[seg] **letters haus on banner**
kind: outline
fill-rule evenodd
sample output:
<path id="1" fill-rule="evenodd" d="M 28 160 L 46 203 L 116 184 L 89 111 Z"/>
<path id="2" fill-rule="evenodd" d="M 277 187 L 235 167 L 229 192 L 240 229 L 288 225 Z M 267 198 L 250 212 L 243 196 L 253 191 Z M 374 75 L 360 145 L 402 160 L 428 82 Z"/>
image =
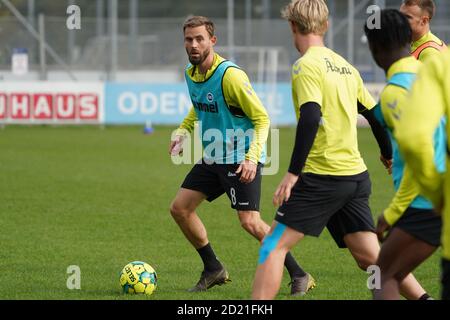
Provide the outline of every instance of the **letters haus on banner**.
<path id="1" fill-rule="evenodd" d="M 104 85 L 101 83 L 94 83 L 32 82 L 28 83 L 22 82 L 7 82 L 2 84 L 0 91 L 0 122 L 8 124 L 94 124 L 103 123 L 104 115 L 103 101 L 104 99 Z"/>

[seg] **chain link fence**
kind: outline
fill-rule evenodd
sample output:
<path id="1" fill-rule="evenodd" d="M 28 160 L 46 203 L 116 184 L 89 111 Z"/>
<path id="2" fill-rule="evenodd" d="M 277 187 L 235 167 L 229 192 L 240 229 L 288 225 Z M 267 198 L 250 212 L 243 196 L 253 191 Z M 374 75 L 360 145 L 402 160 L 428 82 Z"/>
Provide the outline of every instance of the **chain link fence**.
<path id="1" fill-rule="evenodd" d="M 127 71 L 166 71 L 177 72 L 181 81 L 183 67 L 187 62 L 183 41 L 182 25 L 185 17 L 175 18 L 162 18 L 118 19 L 116 72 Z M 266 54 L 270 49 L 277 50 L 277 73 L 276 77 L 278 81 L 290 81 L 290 69 L 292 64 L 299 56 L 293 46 L 291 33 L 287 22 L 281 19 L 252 19 L 250 24 L 246 19 L 234 19 L 234 42 L 232 50 L 228 45 L 228 26 L 226 18 L 215 18 L 218 52 L 228 58 L 232 51 L 234 61 L 248 72 L 251 79 L 261 79 L 261 68 L 267 68 Z M 66 26 L 66 17 L 44 16 L 45 40 L 73 71 L 82 71 L 97 72 L 106 74 L 112 67 L 111 35 L 109 31 L 109 21 L 106 17 L 101 19 L 85 17 L 82 18 L 81 30 L 68 30 Z M 353 63 L 361 72 L 366 81 L 382 80 L 375 77 L 375 67 L 366 43 L 363 40 L 363 27 L 366 17 L 365 9 L 355 13 L 354 30 L 351 35 L 343 19 L 337 19 L 331 15 L 333 27 L 340 25 L 339 29 L 331 28 L 335 33 L 327 38 L 328 44 L 337 52 L 347 57 L 349 36 L 353 47 Z M 42 68 L 38 42 L 14 16 L 0 17 L 0 70 L 11 70 L 11 58 L 14 48 L 26 48 L 28 52 L 30 70 L 38 71 Z M 434 19 L 432 26 L 434 33 L 446 42 L 450 42 L 450 30 L 449 19 Z M 44 65 L 49 71 L 62 68 L 47 54 Z"/>

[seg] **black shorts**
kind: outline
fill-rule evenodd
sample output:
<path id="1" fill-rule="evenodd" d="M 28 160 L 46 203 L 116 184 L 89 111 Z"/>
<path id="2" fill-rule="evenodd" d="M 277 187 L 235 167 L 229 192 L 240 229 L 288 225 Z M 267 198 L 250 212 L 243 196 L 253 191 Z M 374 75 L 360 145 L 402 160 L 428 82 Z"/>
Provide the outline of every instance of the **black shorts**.
<path id="1" fill-rule="evenodd" d="M 241 211 L 259 211 L 260 198 L 261 194 L 261 170 L 263 165 L 258 163 L 256 175 L 254 179 L 251 183 L 245 184 L 239 181 L 240 175 L 235 173 L 240 164 L 207 164 L 202 161 L 195 165 L 186 177 L 181 187 L 187 189 L 198 191 L 206 195 L 208 201 L 210 202 L 221 196 L 222 194 L 226 193 L 231 201 L 231 208 Z"/>
<path id="2" fill-rule="evenodd" d="M 293 187 L 289 201 L 283 204 L 278 210 L 275 220 L 306 235 L 318 237 L 326 226 L 334 240 L 340 248 L 345 248 L 344 236 L 348 234 L 363 231 L 375 231 L 374 223 L 369 205 L 369 197 L 371 193 L 371 181 L 367 171 L 354 176 L 338 176 L 320 175 L 308 173 L 302 174 L 297 184 Z"/>
<path id="3" fill-rule="evenodd" d="M 418 239 L 436 247 L 440 246 L 441 242 L 442 219 L 433 210 L 410 208 L 408 208 L 403 215 L 393 226 L 393 228 L 398 228 Z"/>

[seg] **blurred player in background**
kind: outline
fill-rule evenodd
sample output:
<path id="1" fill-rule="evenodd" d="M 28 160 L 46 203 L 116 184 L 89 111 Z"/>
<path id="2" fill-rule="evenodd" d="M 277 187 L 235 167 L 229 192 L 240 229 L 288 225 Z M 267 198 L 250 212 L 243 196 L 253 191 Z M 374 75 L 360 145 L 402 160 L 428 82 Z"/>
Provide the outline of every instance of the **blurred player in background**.
<path id="1" fill-rule="evenodd" d="M 180 153 L 184 135 L 193 131 L 195 121 L 200 121 L 204 155 L 202 161 L 196 164 L 187 176 L 171 205 L 170 212 L 186 237 L 197 250 L 204 264 L 204 269 L 198 282 L 190 291 L 204 291 L 215 285 L 221 285 L 229 280 L 228 272 L 217 258 L 209 242 L 205 227 L 194 210 L 205 200 L 211 201 L 226 193 L 231 201 L 231 207 L 236 210 L 242 227 L 261 242 L 270 228 L 261 218 L 259 211 L 261 187 L 261 171 L 265 158 L 265 147 L 270 125 L 268 114 L 253 89 L 245 72 L 234 64 L 215 53 L 213 47 L 216 42 L 213 23 L 207 18 L 195 15 L 184 23 L 184 44 L 190 63 L 184 71 L 193 107 L 179 128 L 175 140 L 170 142 L 169 153 Z M 315 284 L 311 276 L 303 271 L 289 252 L 285 260 L 285 265 L 291 277 L 291 291 L 293 295 L 304 294 Z M 213 141 L 220 144 L 218 152 L 207 153 L 209 142 L 206 136 L 209 130 L 219 131 L 223 136 L 222 141 Z M 250 137 L 250 141 L 244 137 L 229 136 L 229 129 L 255 132 Z"/>
<path id="2" fill-rule="evenodd" d="M 417 81 L 412 85 L 412 93 L 405 102 L 403 110 L 395 135 L 407 165 L 411 168 L 413 176 L 419 185 L 421 193 L 431 200 L 438 212 L 443 211 L 442 248 L 442 299 L 450 300 L 450 183 L 448 173 L 442 174 L 435 160 L 435 149 L 434 151 L 436 129 L 440 124 L 444 116 L 448 118 L 450 111 L 450 52 L 448 51 L 426 62 L 419 72 Z M 447 160 L 448 162 L 449 149 L 447 144 Z M 448 140 L 449 128 L 447 127 L 446 135 Z"/>
<path id="3" fill-rule="evenodd" d="M 439 54 L 439 52 L 446 48 L 446 44 L 433 34 L 430 30 L 430 23 L 435 13 L 436 8 L 433 0 L 404 0 L 399 10 L 407 17 L 412 30 L 412 37 L 411 54 L 417 59 L 423 62 Z"/>
<path id="4" fill-rule="evenodd" d="M 253 288 L 253 299 L 273 299 L 277 294 L 282 276 L 282 263 L 287 252 L 306 235 L 318 237 L 326 226 L 339 247 L 343 248 L 347 247 L 362 270 L 366 271 L 368 267 L 375 264 L 380 250 L 369 204 L 369 197 L 371 193 L 371 184 L 368 172 L 358 149 L 357 132 L 357 118 L 359 112 L 367 119 L 378 142 L 384 162 L 389 169 L 392 156 L 392 147 L 388 136 L 376 119 L 373 110 L 376 104 L 364 85 L 358 71 L 339 55 L 325 47 L 323 38 L 328 28 L 328 8 L 323 0 L 295 0 L 283 10 L 283 17 L 289 21 L 295 46 L 302 56 L 294 65 L 292 73 L 293 99 L 298 121 L 295 143 L 288 172 L 276 190 L 273 201 L 276 206 L 280 206 L 269 234 L 265 238 L 262 245 Z M 411 274 L 402 283 L 402 292 L 408 299 L 419 299 L 425 292 Z"/>
<path id="5" fill-rule="evenodd" d="M 387 76 L 387 85 L 381 94 L 380 101 L 381 108 L 377 108 L 377 118 L 389 132 L 393 148 L 393 165 L 392 174 L 396 193 L 388 208 L 380 216 L 376 230 L 379 240 L 383 241 L 385 231 L 391 229 L 388 236 L 381 249 L 377 264 L 381 270 L 381 289 L 373 291 L 375 299 L 400 299 L 400 282 L 421 263 L 435 252 L 440 243 L 440 239 L 442 224 L 441 218 L 434 213 L 432 203 L 419 194 L 419 187 L 412 177 L 412 173 L 409 167 L 405 165 L 396 141 L 393 136 L 404 108 L 409 108 L 404 103 L 412 84 L 421 65 L 410 53 L 410 47 L 412 32 L 407 19 L 402 13 L 396 10 L 382 10 L 381 15 L 381 28 L 364 28 L 374 60 L 385 72 Z M 434 139 L 435 162 L 440 173 L 445 171 L 445 126 L 446 122 L 444 116 L 436 131 Z M 430 298 L 427 294 L 422 299 Z"/>

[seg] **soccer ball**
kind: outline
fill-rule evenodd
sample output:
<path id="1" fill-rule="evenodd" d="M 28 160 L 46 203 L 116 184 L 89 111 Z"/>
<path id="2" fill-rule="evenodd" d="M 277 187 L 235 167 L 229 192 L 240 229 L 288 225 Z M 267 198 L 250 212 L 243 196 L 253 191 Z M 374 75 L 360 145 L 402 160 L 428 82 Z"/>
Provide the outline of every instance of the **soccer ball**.
<path id="1" fill-rule="evenodd" d="M 151 295 L 157 287 L 157 275 L 154 269 L 148 264 L 144 262 L 139 261 L 135 261 L 127 264 L 123 269 L 120 274 L 120 284 L 122 287 L 124 293 L 131 294 L 142 294 Z"/>

